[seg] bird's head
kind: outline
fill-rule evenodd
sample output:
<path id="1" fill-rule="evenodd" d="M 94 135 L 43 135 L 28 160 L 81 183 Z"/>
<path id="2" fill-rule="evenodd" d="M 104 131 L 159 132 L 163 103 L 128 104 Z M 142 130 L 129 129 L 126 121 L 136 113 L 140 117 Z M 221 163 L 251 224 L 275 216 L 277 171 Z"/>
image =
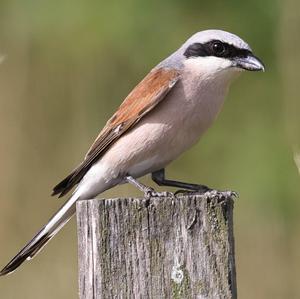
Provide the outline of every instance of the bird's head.
<path id="1" fill-rule="evenodd" d="M 220 74 L 227 74 L 232 75 L 242 70 L 255 71 L 264 71 L 265 68 L 263 62 L 257 57 L 253 53 L 249 45 L 239 37 L 231 33 L 220 30 L 205 30 L 207 31 L 202 31 L 195 34 L 187 40 L 179 50 L 185 66 L 191 67 L 195 70 L 199 70 L 200 72 L 204 72 L 208 75 L 214 77 Z"/>

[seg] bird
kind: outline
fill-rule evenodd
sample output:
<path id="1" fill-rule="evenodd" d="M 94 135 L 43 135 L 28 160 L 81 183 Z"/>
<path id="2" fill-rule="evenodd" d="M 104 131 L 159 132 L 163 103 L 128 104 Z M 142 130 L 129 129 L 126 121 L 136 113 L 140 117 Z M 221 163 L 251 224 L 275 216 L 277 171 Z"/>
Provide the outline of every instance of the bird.
<path id="1" fill-rule="evenodd" d="M 146 197 L 159 196 L 163 194 L 139 182 L 137 179 L 150 173 L 154 182 L 159 185 L 177 187 L 187 190 L 201 192 L 206 192 L 209 188 L 203 185 L 183 182 L 167 179 L 165 175 L 165 167 L 197 142 L 203 134 L 212 124 L 221 110 L 231 82 L 243 71 L 265 71 L 264 62 L 254 55 L 249 45 L 242 39 L 236 35 L 222 30 L 211 29 L 195 33 L 189 38 L 173 53 L 155 66 L 129 94 L 103 128 L 88 151 L 83 160 L 69 175 L 53 188 L 52 194 L 61 197 L 74 190 L 67 201 L 49 221 L 19 252 L 0 272 L 0 276 L 7 275 L 19 267 L 24 261 L 32 259 L 69 220 L 75 213 L 76 202 L 93 198 L 105 191 L 119 184 L 130 183 L 143 192 Z"/>

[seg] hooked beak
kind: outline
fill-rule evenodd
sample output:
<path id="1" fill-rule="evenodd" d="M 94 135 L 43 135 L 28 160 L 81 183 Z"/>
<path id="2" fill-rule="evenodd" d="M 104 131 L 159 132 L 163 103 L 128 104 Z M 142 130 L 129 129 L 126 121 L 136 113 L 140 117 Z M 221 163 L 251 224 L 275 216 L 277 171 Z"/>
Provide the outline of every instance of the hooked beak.
<path id="1" fill-rule="evenodd" d="M 265 71 L 265 67 L 263 62 L 257 57 L 255 56 L 251 53 L 250 53 L 245 57 L 238 57 L 234 58 L 233 62 L 233 66 L 236 67 L 250 71 Z"/>

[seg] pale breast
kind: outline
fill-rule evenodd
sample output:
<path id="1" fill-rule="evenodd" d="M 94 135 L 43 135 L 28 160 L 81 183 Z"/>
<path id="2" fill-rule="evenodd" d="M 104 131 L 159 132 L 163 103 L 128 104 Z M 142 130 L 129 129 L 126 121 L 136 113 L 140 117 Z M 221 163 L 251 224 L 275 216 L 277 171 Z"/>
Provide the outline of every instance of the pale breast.
<path id="1" fill-rule="evenodd" d="M 180 155 L 198 141 L 201 136 L 212 123 L 221 108 L 224 98 L 225 93 L 212 87 L 210 92 L 208 92 L 208 86 L 195 81 L 197 78 L 190 76 L 183 76 L 182 80 L 176 84 L 174 88 L 159 105 L 155 108 L 127 133 L 118 140 L 102 158 L 105 161 L 113 164 L 116 172 L 121 175 L 129 173 L 137 177 L 159 169 L 164 167 Z"/>

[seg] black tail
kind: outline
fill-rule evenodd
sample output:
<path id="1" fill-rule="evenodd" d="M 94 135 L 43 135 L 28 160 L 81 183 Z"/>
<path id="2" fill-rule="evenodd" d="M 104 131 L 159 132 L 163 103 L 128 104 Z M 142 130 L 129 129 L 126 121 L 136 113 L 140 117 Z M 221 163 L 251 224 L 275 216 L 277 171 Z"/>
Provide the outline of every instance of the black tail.
<path id="1" fill-rule="evenodd" d="M 76 168 L 69 175 L 53 188 L 52 196 L 60 194 L 59 195 L 58 197 L 62 197 L 63 196 L 70 191 L 73 187 L 79 183 L 88 170 L 89 168 L 84 165 L 86 164 L 82 163 Z"/>
<path id="2" fill-rule="evenodd" d="M 39 238 L 40 239 L 35 239 L 37 238 L 39 234 L 38 234 L 12 259 L 2 270 L 1 269 L 0 276 L 3 276 L 11 273 L 23 263 L 24 261 L 29 260 L 35 256 L 46 244 L 51 238 L 51 236 L 45 235 Z"/>
<path id="3" fill-rule="evenodd" d="M 21 250 L 0 272 L 0 276 L 6 275 L 12 272 L 21 265 L 24 261 L 32 259 L 56 234 L 69 220 L 75 212 L 75 203 L 78 198 L 76 195 L 73 195 L 63 206 L 49 221 Z"/>
<path id="4" fill-rule="evenodd" d="M 54 196 L 59 194 L 59 198 L 63 196 L 71 190 L 74 185 L 73 183 L 72 185 L 72 179 L 74 175 L 73 171 L 70 175 L 69 175 L 58 184 L 54 187 L 51 195 Z"/>

